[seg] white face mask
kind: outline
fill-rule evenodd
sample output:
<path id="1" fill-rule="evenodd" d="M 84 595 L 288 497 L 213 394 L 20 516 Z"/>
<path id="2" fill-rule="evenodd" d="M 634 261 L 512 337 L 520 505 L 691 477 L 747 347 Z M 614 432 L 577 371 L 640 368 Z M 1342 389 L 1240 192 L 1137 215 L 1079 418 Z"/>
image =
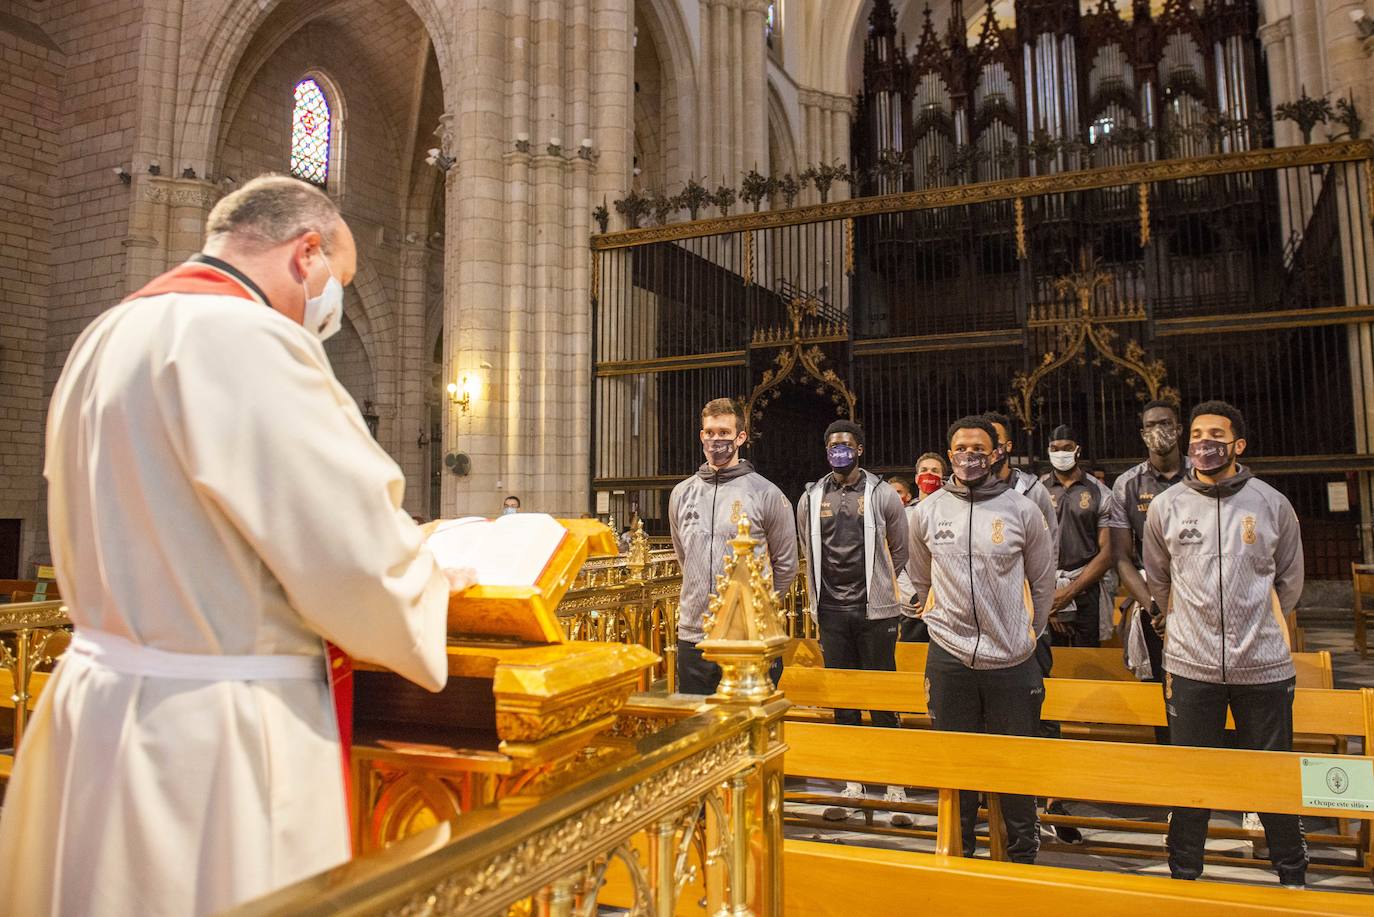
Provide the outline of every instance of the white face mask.
<path id="1" fill-rule="evenodd" d="M 310 297 L 305 282 L 301 282 L 306 295 L 304 315 L 302 325 L 322 341 L 326 340 L 340 330 L 342 321 L 344 293 L 342 285 L 332 273 L 332 269 L 326 257 L 325 263 L 330 276 L 319 296 Z"/>
<path id="2" fill-rule="evenodd" d="M 1049 458 L 1052 465 L 1056 470 L 1063 472 L 1067 472 L 1073 469 L 1076 463 L 1077 451 L 1055 451 L 1051 450 L 1049 453 Z"/>

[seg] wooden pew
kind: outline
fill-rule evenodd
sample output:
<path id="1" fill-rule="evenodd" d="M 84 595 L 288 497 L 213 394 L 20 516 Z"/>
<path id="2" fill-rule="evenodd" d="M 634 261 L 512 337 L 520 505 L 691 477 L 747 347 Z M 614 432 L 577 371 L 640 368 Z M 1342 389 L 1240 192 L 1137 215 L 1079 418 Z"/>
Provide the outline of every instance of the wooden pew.
<path id="1" fill-rule="evenodd" d="M 786 768 L 789 775 L 880 784 L 921 785 L 938 789 L 936 854 L 952 856 L 961 849 L 957 790 L 1101 800 L 1121 804 L 1160 807 L 1205 807 L 1217 810 L 1248 810 L 1366 820 L 1374 814 L 1351 808 L 1310 808 L 1302 804 L 1299 753 L 1081 742 L 974 734 L 797 723 L 788 725 Z M 851 909 L 860 912 L 875 912 L 852 898 L 870 883 L 844 884 Z M 1374 689 L 1360 691 L 1364 714 L 1374 719 Z M 1366 852 L 1362 864 L 1343 871 L 1368 873 L 1374 865 Z M 1361 913 L 1374 911 L 1374 900 L 1360 896 Z M 1352 766 L 1370 759 L 1351 757 Z M 1003 845 L 993 843 L 995 858 Z"/>
<path id="2" fill-rule="evenodd" d="M 922 674 L 913 672 L 882 672 L 810 668 L 785 669 L 780 688 L 797 707 L 850 708 L 890 711 L 924 716 L 928 713 Z M 1160 685 L 1152 683 L 1046 678 L 1043 718 L 1062 721 L 1067 733 L 1071 722 L 1148 728 L 1168 724 Z M 1374 689 L 1350 690 L 1300 688 L 1294 693 L 1294 727 L 1296 732 L 1362 737 L 1365 749 L 1374 749 Z M 1041 816 L 1045 823 L 1083 828 L 1161 833 L 1168 829 L 1165 823 L 1055 815 Z M 1367 822 L 1362 822 L 1359 837 L 1341 834 L 1312 835 L 1312 842 L 1330 846 L 1358 848 L 1370 867 L 1374 867 L 1374 842 Z M 1262 840 L 1262 833 L 1220 827 L 1212 829 L 1211 836 Z M 829 796 L 818 794 L 788 794 L 789 801 L 841 803 Z M 891 810 L 891 805 L 875 800 L 860 806 L 871 819 L 871 810 Z M 929 808 L 912 802 L 901 810 L 919 814 Z M 1065 799 L 1117 801 L 1103 796 L 1069 796 Z M 1064 743 L 1070 756 L 1082 742 Z M 789 731 L 796 726 L 812 724 L 789 718 Z M 805 775 L 793 770 L 790 755 L 786 767 L 789 775 Z M 916 781 L 904 785 L 933 786 L 928 782 Z M 852 776 L 841 779 L 859 780 L 864 778 Z M 1234 725 L 1228 712 L 1228 725 Z"/>
<path id="3" fill-rule="evenodd" d="M 1162 914 L 1223 914 L 1227 917 L 1316 917 L 1320 915 L 1368 915 L 1371 903 L 1366 896 L 1199 882 L 1180 882 L 1167 878 L 968 859 L 943 855 L 846 846 L 790 839 L 784 842 L 784 898 L 788 917 L 852 917 L 856 914 L 958 914 L 974 912 L 1022 917 L 1060 917 L 1081 913 L 1130 917 L 1158 917 Z"/>
<path id="4" fill-rule="evenodd" d="M 1055 647 L 1052 677 L 1133 682 L 1138 681 L 1125 664 L 1119 648 Z M 1085 723 L 1064 723 L 1062 729 L 1063 737 L 1134 742 L 1155 742 L 1154 730 L 1127 724 Z M 1334 677 L 1330 652 L 1294 652 L 1293 658 L 1298 688 L 1334 688 Z M 1299 731 L 1295 737 L 1294 750 L 1315 753 L 1345 753 L 1347 749 L 1344 737 Z M 929 643 L 898 643 L 896 653 L 897 670 L 923 673 Z M 914 721 L 911 725 L 925 725 Z"/>

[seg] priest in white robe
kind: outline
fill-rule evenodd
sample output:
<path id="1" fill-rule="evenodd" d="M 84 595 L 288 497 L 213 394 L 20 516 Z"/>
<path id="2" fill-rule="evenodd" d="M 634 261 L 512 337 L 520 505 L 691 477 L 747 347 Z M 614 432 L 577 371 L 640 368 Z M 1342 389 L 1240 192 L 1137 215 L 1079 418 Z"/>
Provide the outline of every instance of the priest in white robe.
<path id="1" fill-rule="evenodd" d="M 352 398 L 335 378 L 320 342 L 341 321 L 343 288 L 357 267 L 352 236 L 328 196 L 291 178 L 256 179 L 221 201 L 209 216 L 205 251 L 98 317 L 74 344 L 52 398 L 46 437 L 50 540 L 58 580 L 76 626 L 75 639 L 43 694 L 18 757 L 0 820 L 0 912 L 18 915 L 184 915 L 216 912 L 341 863 L 351 855 L 343 772 L 323 641 L 438 691 L 446 683 L 445 628 L 448 595 L 464 577 L 440 570 L 402 504 L 403 474 L 370 435 Z"/>

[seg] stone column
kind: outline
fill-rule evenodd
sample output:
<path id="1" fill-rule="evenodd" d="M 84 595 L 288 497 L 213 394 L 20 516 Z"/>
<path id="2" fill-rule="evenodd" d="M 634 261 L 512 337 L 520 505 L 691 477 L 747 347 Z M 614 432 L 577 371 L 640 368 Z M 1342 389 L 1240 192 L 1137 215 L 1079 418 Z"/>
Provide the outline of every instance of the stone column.
<path id="1" fill-rule="evenodd" d="M 711 66 L 714 97 L 713 171 L 716 178 L 722 181 L 728 180 L 732 161 L 732 124 L 731 115 L 729 50 L 730 46 L 729 7 L 726 0 L 717 0 L 712 8 L 713 24 L 712 32 L 713 46 L 713 61 Z"/>
<path id="2" fill-rule="evenodd" d="M 743 68 L 743 134 L 740 142 L 742 171 L 752 168 L 755 162 L 764 163 L 768 157 L 768 130 L 767 87 L 768 83 L 766 27 L 767 0 L 742 0 L 742 54 L 740 58 Z M 740 176 L 734 176 L 734 183 L 738 182 Z"/>
<path id="3" fill-rule="evenodd" d="M 1291 67 L 1291 18 L 1285 17 L 1277 21 L 1268 23 L 1260 27 L 1259 32 L 1270 82 L 1271 100 L 1274 106 L 1293 100 L 1298 95 L 1290 83 Z M 1293 145 L 1296 141 L 1296 127 L 1289 122 L 1274 122 L 1275 146 Z"/>
<path id="4" fill-rule="evenodd" d="M 509 9 L 511 126 L 503 145 L 507 179 L 505 189 L 505 299 L 507 312 L 503 338 L 505 343 L 498 369 L 493 369 L 503 392 L 521 393 L 530 348 L 528 335 L 531 311 L 529 218 L 532 152 L 547 144 L 548 124 L 540 125 L 538 114 L 531 116 L 530 106 L 538 73 L 532 76 L 534 31 L 529 0 L 514 0 Z M 524 398 L 514 396 L 506 402 L 503 414 L 502 447 L 504 463 L 521 452 L 520 434 L 524 416 Z M 528 500 L 527 484 L 518 461 L 516 467 L 503 467 L 504 490 Z"/>
<path id="5" fill-rule="evenodd" d="M 424 514 L 428 480 L 427 448 L 416 443 L 430 426 L 426 398 L 429 375 L 429 355 L 426 348 L 425 327 L 427 288 L 430 252 L 422 241 L 403 246 L 400 257 L 401 271 L 398 301 L 400 324 L 396 353 L 403 356 L 400 361 L 397 400 L 399 410 L 393 438 L 397 448 L 393 454 L 404 472 L 407 484 L 403 508 L 413 515 Z"/>
<path id="6" fill-rule="evenodd" d="M 138 120 L 130 166 L 134 193 L 131 198 L 124 270 L 125 293 L 135 291 L 173 264 L 168 250 L 170 190 L 147 171 L 150 164 L 156 163 L 166 179 L 180 174 L 181 167 L 175 163 L 172 126 L 175 122 L 183 0 L 148 0 L 143 5 L 138 56 Z M 209 169 L 208 161 L 196 164 L 202 174 Z"/>
<path id="7" fill-rule="evenodd" d="M 505 255 L 505 170 L 501 157 L 505 139 L 505 73 L 506 15 L 483 0 L 461 0 L 455 3 L 457 21 L 454 34 L 461 36 L 461 52 L 457 57 L 456 123 L 461 140 L 456 164 L 446 176 L 445 343 L 444 380 L 446 384 L 467 375 L 482 379 L 483 394 L 465 413 L 445 399 L 444 451 L 467 453 L 473 464 L 467 477 L 444 474 L 441 499 L 445 516 L 498 511 L 500 496 L 497 485 L 502 479 L 501 417 L 508 394 L 491 377 L 504 349 L 505 301 L 504 277 Z"/>
<path id="8" fill-rule="evenodd" d="M 719 179 L 719 173 L 715 165 L 713 137 L 714 119 L 714 72 L 713 7 L 716 0 L 699 0 L 699 46 L 696 95 L 697 125 L 697 166 L 708 180 Z"/>
<path id="9" fill-rule="evenodd" d="M 830 160 L 837 160 L 846 165 L 851 160 L 850 139 L 852 100 L 846 96 L 838 95 L 832 98 L 832 106 L 830 114 L 832 119 L 831 146 L 828 155 Z M 837 183 L 832 187 L 831 200 L 848 199 L 851 195 L 851 187 L 846 183 Z"/>

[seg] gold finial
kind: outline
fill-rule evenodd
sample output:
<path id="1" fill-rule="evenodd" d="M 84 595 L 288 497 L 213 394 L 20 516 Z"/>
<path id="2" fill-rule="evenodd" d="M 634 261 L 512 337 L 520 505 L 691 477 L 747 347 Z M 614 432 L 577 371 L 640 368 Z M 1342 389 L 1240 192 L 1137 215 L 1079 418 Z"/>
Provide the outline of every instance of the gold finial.
<path id="1" fill-rule="evenodd" d="M 649 560 L 649 540 L 645 533 L 641 516 L 635 512 L 633 519 L 627 555 L 627 565 L 632 575 L 638 579 Z"/>
<path id="2" fill-rule="evenodd" d="M 775 693 L 767 673 L 769 661 L 780 655 L 788 640 L 783 624 L 781 599 L 774 590 L 770 571 L 756 552 L 760 542 L 752 535 L 750 519 L 736 503 L 737 534 L 729 543 L 733 550 L 725 556 L 723 573 L 719 576 L 705 616 L 706 639 L 699 645 L 706 657 L 722 666 L 723 674 L 720 686 L 713 700 L 718 703 L 763 701 Z"/>

